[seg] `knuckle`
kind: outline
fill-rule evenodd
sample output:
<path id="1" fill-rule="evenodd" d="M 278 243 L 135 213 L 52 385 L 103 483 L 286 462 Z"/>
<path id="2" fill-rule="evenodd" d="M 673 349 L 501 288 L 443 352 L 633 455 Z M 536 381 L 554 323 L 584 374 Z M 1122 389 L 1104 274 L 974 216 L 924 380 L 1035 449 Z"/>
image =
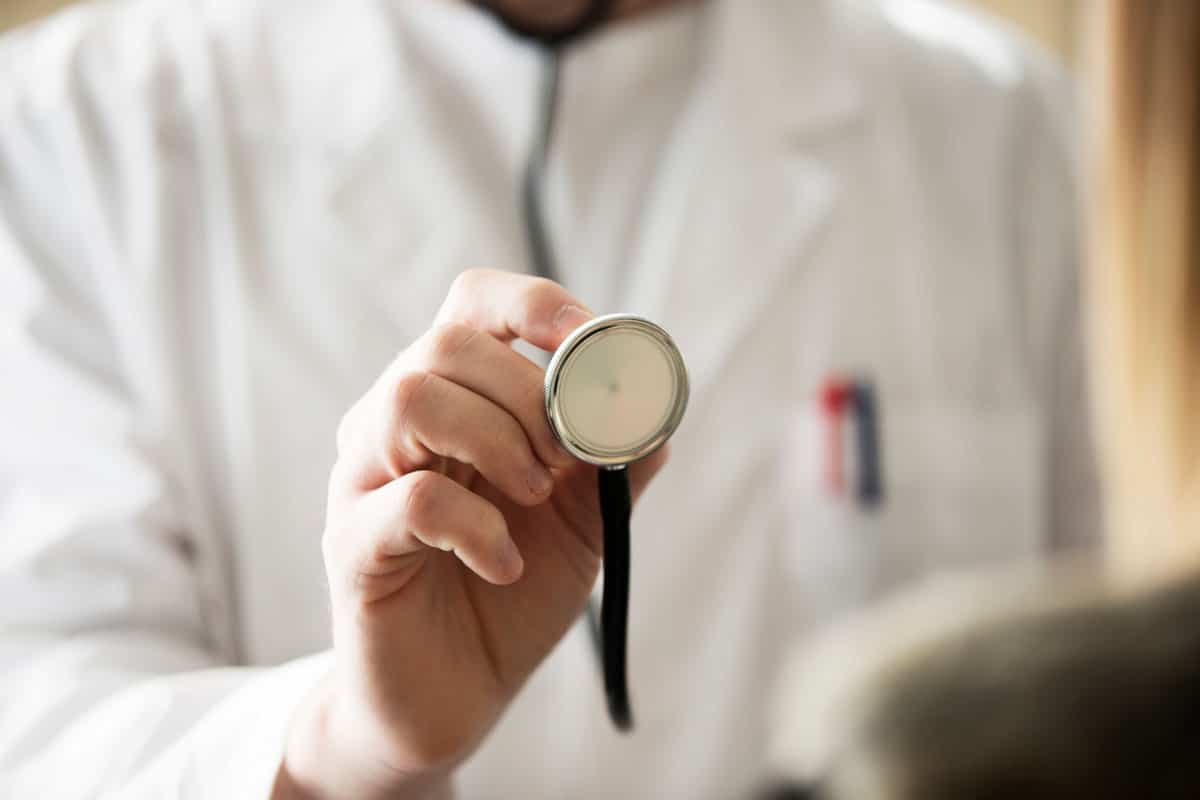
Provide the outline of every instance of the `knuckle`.
<path id="1" fill-rule="evenodd" d="M 383 429 L 384 435 L 378 443 L 380 462 L 386 466 L 392 475 L 399 476 L 408 471 L 402 454 L 420 448 L 414 436 L 410 435 L 415 429 L 414 418 L 421 394 L 425 391 L 431 376 L 428 372 L 408 372 L 396 379 L 391 389 L 391 406 L 386 412 L 386 422 Z"/>
<path id="2" fill-rule="evenodd" d="M 404 419 L 409 415 L 417 399 L 424 390 L 430 377 L 429 373 L 421 371 L 419 372 L 408 372 L 398 377 L 395 381 L 392 388 L 392 407 L 395 418 L 401 422 L 401 428 Z"/>
<path id="3" fill-rule="evenodd" d="M 387 562 L 391 557 L 388 551 L 387 542 L 383 536 L 376 536 L 370 540 L 363 555 L 363 561 L 360 567 L 356 572 L 360 575 L 369 577 L 378 573 L 378 566 Z"/>
<path id="4" fill-rule="evenodd" d="M 409 525 L 420 524 L 430 519 L 436 508 L 439 482 L 436 475 L 431 472 L 419 472 L 409 474 L 405 479 L 407 483 L 404 494 L 403 516 Z"/>
<path id="5" fill-rule="evenodd" d="M 452 296 L 460 296 L 471 293 L 473 289 L 484 277 L 487 271 L 479 268 L 465 270 L 459 273 L 452 282 L 449 293 Z"/>
<path id="6" fill-rule="evenodd" d="M 429 341 L 430 360 L 434 363 L 444 363 L 450 361 L 462 351 L 479 333 L 477 329 L 463 323 L 455 322 L 439 324 L 430 332 Z"/>
<path id="7" fill-rule="evenodd" d="M 525 301 L 529 309 L 534 312 L 553 313 L 560 307 L 566 304 L 565 292 L 560 285 L 547 278 L 536 278 L 531 280 L 529 285 L 525 292 Z"/>

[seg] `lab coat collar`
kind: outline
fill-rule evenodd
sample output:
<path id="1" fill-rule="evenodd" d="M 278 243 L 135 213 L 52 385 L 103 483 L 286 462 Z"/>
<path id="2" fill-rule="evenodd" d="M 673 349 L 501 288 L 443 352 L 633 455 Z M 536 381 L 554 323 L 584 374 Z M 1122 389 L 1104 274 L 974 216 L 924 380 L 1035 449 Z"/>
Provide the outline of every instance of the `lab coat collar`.
<path id="1" fill-rule="evenodd" d="M 714 2 L 705 101 L 694 106 L 660 172 L 655 224 L 646 230 L 628 306 L 660 322 L 675 336 L 689 364 L 694 400 L 700 400 L 772 305 L 786 302 L 786 283 L 811 266 L 830 221 L 839 195 L 837 175 L 822 145 L 833 135 L 847 135 L 862 109 L 862 92 L 851 59 L 850 38 L 834 2 L 775 0 L 754 2 Z"/>
<path id="2" fill-rule="evenodd" d="M 736 87 L 732 97 L 738 98 L 742 117 L 764 134 L 786 135 L 818 131 L 850 121 L 862 108 L 862 88 L 852 60 L 853 49 L 849 28 L 850 18 L 835 0 L 756 0 L 714 0 L 713 5 L 713 40 L 712 61 L 715 73 L 727 77 Z"/>

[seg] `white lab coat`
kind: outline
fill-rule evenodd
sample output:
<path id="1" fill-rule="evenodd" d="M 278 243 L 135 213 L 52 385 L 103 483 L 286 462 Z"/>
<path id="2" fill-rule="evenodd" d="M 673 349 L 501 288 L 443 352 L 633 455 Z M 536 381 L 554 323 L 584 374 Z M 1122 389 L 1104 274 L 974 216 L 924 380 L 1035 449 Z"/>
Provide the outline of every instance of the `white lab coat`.
<path id="1" fill-rule="evenodd" d="M 327 664 L 329 617 L 319 545 L 336 422 L 386 363 L 427 326 L 455 273 L 470 266 L 528 269 L 514 189 L 530 125 L 536 58 L 471 9 L 447 3 L 210 1 L 89 6 L 0 43 L 0 797 L 264 797 L 277 769 L 290 713 Z M 1022 43 L 942 4 L 903 0 L 878 4 L 729 0 L 705 4 L 702 61 L 622 240 L 621 271 L 587 270 L 599 310 L 643 312 L 673 332 L 691 367 L 694 395 L 670 464 L 636 512 L 630 675 L 639 727 L 628 739 L 610 730 L 586 634 L 570 632 L 457 780 L 463 798 L 727 798 L 747 794 L 763 776 L 768 688 L 786 644 L 828 618 L 935 568 L 1027 557 L 1095 530 L 1076 326 L 1076 230 L 1066 97 L 1057 72 Z M 886 503 L 876 512 L 822 491 L 817 389 L 834 370 L 869 376 L 879 393 Z M 513 119 L 474 117 L 473 97 L 421 72 L 431 15 L 462 28 L 463 48 L 508 48 L 511 63 L 465 61 L 458 87 L 504 73 Z M 648 23 L 632 22 L 580 46 L 579 59 Z"/>

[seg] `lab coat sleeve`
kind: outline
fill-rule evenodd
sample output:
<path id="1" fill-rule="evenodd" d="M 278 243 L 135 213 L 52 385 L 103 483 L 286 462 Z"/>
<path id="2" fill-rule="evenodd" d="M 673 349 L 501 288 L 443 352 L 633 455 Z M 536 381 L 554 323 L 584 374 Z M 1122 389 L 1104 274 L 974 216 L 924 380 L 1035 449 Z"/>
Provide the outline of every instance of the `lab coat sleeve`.
<path id="1" fill-rule="evenodd" d="M 172 502 L 170 480 L 153 433 L 143 428 L 96 314 L 88 305 L 88 288 L 36 258 L 29 231 L 13 229 L 11 209 L 0 229 L 0 367 L 4 385 L 0 400 L 0 609 L 0 797 L 96 798 L 111 790 L 122 797 L 267 797 L 280 761 L 286 726 L 299 700 L 326 667 L 322 656 L 272 669 L 225 668 L 205 628 L 186 522 Z"/>
<path id="2" fill-rule="evenodd" d="M 104 302 L 94 263 L 106 244 L 79 212 L 87 186 L 68 177 L 59 134 L 40 125 L 35 102 L 10 94 L 12 58 L 0 61 L 0 798 L 267 798 L 279 766 L 286 727 L 301 698 L 328 667 L 324 655 L 266 669 L 228 667 L 233 655 L 215 643 L 210 624 L 221 613 L 205 606 L 197 577 L 197 549 L 182 505 L 169 439 L 132 387 L 130 363 L 113 334 L 113 291 Z"/>

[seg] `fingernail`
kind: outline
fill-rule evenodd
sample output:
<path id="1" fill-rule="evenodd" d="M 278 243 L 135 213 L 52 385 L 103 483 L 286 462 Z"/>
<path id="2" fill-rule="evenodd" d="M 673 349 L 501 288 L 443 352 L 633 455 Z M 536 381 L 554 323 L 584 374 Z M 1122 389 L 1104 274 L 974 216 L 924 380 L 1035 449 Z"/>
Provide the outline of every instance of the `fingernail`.
<path id="1" fill-rule="evenodd" d="M 543 496 L 549 493 L 553 487 L 553 478 L 549 471 L 543 466 L 539 464 L 532 469 L 529 475 L 528 484 L 531 491 L 538 496 Z"/>
<path id="2" fill-rule="evenodd" d="M 567 305 L 558 312 L 554 321 L 555 328 L 561 331 L 571 331 L 590 320 L 595 316 L 583 307 L 576 305 Z"/>

